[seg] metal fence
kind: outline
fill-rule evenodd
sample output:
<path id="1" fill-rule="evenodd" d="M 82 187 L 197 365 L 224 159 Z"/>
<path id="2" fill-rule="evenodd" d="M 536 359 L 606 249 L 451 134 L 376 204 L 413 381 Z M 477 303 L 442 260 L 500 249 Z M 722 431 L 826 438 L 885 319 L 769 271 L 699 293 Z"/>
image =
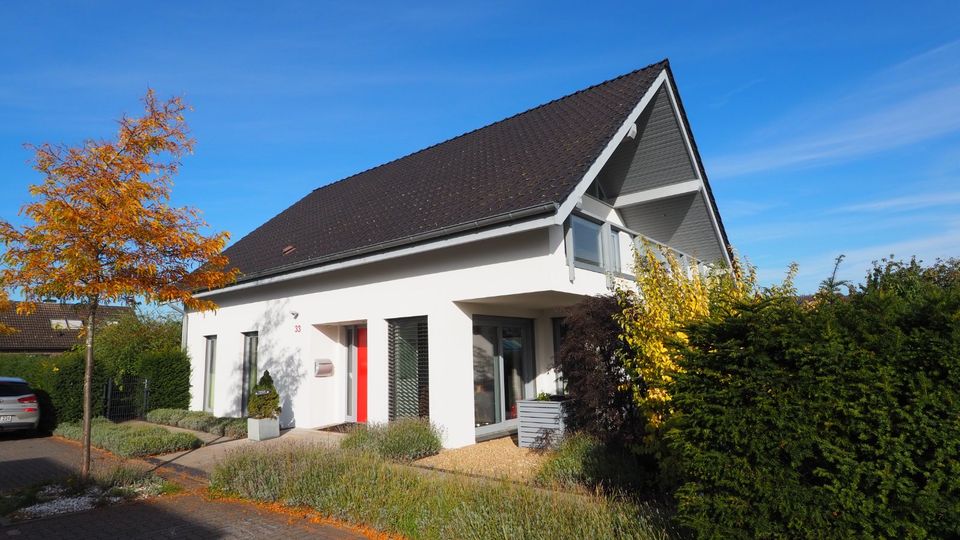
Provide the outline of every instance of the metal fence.
<path id="1" fill-rule="evenodd" d="M 149 409 L 150 397 L 149 379 L 135 376 L 124 376 L 118 381 L 111 377 L 104 385 L 102 397 L 102 415 L 112 421 L 119 421 L 142 418 Z"/>

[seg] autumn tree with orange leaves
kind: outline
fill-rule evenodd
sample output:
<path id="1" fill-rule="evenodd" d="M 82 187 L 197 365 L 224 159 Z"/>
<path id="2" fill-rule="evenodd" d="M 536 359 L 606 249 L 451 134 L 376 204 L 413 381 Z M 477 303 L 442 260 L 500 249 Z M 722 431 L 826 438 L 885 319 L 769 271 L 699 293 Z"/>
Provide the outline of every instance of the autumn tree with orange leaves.
<path id="1" fill-rule="evenodd" d="M 184 116 L 187 107 L 179 97 L 160 103 L 151 89 L 142 100 L 146 111 L 140 118 L 121 117 L 116 140 L 89 140 L 76 147 L 46 144 L 30 147 L 35 153 L 34 168 L 43 175 L 43 182 L 29 187 L 33 200 L 20 209 L 28 224 L 18 227 L 0 220 L 0 239 L 5 245 L 0 283 L 24 297 L 16 309 L 22 314 L 29 314 L 39 301 L 49 298 L 84 304 L 87 315 L 85 330 L 86 351 L 85 364 L 81 478 L 87 480 L 90 464 L 91 396 L 94 333 L 98 306 L 138 297 L 152 303 L 181 303 L 187 308 L 201 311 L 215 308 L 213 302 L 194 297 L 193 291 L 224 286 L 236 280 L 236 270 L 227 269 L 227 259 L 221 254 L 229 235 L 225 232 L 205 236 L 200 230 L 207 225 L 195 209 L 169 205 L 172 181 L 180 166 L 179 159 L 194 148 Z"/>

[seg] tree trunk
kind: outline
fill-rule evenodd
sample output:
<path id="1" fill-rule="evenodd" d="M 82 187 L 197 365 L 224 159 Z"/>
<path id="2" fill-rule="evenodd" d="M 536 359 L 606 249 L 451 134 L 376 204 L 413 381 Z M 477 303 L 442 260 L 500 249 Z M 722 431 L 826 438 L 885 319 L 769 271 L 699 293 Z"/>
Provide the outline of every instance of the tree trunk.
<path id="1" fill-rule="evenodd" d="M 92 302 L 89 306 L 86 333 L 86 345 L 83 398 L 82 441 L 82 458 L 80 474 L 81 482 L 86 483 L 89 477 L 91 458 L 91 428 L 92 406 L 92 384 L 94 364 L 93 349 L 97 302 Z"/>

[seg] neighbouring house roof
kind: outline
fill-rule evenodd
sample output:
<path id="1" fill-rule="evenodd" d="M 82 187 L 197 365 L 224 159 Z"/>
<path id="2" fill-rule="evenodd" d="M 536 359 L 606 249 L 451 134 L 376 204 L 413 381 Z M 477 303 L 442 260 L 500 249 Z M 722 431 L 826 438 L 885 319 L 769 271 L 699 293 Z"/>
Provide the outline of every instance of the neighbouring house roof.
<path id="1" fill-rule="evenodd" d="M 86 323 L 87 310 L 81 305 L 42 302 L 36 304 L 36 309 L 32 314 L 24 316 L 16 314 L 17 302 L 12 302 L 8 308 L 0 311 L 0 324 L 15 328 L 17 332 L 10 334 L 0 334 L 0 352 L 59 352 L 68 350 L 79 343 L 80 331 Z M 125 314 L 132 314 L 134 309 L 124 306 L 99 306 L 97 312 L 98 321 L 113 321 Z"/>
<path id="2" fill-rule="evenodd" d="M 551 214 L 567 199 L 662 71 L 670 69 L 666 60 L 577 92 L 315 190 L 225 250 L 231 264 L 242 272 L 240 281 L 276 274 L 430 239 Z"/>

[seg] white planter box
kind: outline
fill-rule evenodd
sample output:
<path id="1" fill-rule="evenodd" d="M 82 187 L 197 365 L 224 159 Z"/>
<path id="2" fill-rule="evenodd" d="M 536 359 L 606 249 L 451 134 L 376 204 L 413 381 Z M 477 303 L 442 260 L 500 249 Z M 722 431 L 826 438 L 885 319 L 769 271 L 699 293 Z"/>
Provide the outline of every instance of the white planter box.
<path id="1" fill-rule="evenodd" d="M 266 440 L 279 437 L 279 418 L 274 418 L 258 419 L 248 418 L 248 439 L 259 441 Z"/>

